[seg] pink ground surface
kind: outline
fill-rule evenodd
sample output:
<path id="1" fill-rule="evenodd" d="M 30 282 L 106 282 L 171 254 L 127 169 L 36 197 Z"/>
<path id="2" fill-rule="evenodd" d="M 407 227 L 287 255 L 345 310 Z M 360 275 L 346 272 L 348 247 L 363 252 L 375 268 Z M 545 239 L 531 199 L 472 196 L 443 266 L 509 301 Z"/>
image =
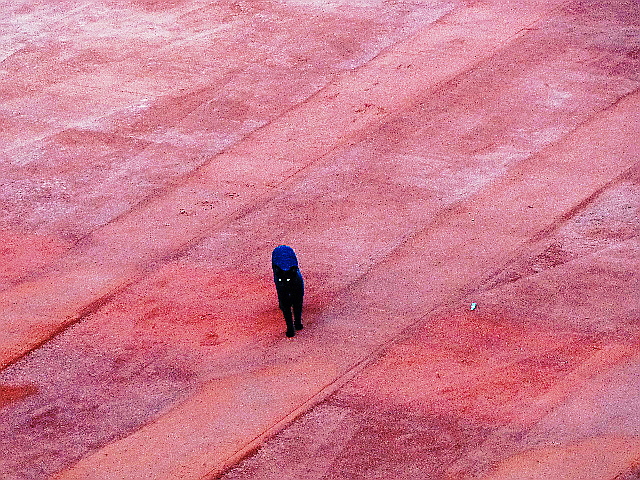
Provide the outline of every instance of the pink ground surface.
<path id="1" fill-rule="evenodd" d="M 219 1 L 64 1 L 53 4 L 27 0 L 0 3 L 0 360 L 0 479 L 29 479 L 487 479 L 633 480 L 640 476 L 640 304 L 638 297 L 640 181 L 640 5 L 633 1 L 315 1 L 311 0 Z M 287 340 L 268 265 L 272 247 L 290 243 L 298 253 L 306 284 L 305 329 Z"/>

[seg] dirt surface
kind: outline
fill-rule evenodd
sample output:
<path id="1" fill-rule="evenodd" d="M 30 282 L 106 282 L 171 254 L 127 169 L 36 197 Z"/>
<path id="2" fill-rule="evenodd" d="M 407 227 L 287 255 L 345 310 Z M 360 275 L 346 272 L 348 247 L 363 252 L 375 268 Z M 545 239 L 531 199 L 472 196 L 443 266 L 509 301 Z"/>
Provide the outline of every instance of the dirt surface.
<path id="1" fill-rule="evenodd" d="M 639 333 L 640 88 L 640 6 L 635 1 L 345 1 L 65 1 L 54 4 L 29 0 L 1 3 L 0 46 L 0 479 L 376 479 L 380 478 L 632 480 L 640 473 Z M 280 243 L 295 247 L 305 279 L 305 329 L 287 340 L 270 273 L 270 251 Z"/>

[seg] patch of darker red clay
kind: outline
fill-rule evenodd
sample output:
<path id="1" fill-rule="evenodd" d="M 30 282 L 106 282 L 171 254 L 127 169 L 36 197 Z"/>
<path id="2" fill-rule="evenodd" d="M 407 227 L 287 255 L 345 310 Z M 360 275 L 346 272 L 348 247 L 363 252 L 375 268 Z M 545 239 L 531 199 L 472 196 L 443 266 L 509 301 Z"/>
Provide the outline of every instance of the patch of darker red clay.
<path id="1" fill-rule="evenodd" d="M 271 277 L 239 271 L 213 269 L 180 262 L 166 265 L 149 277 L 118 295 L 95 314 L 99 317 L 108 317 L 110 323 L 133 329 L 136 336 L 165 344 L 188 346 L 193 348 L 225 345 L 230 348 L 255 340 L 256 334 L 260 337 L 277 335 L 286 328 L 277 306 L 277 298 Z"/>
<path id="2" fill-rule="evenodd" d="M 9 287 L 15 282 L 44 266 L 67 251 L 70 245 L 57 237 L 25 233 L 6 229 L 1 229 L 0 234 L 0 290 Z"/>
<path id="3" fill-rule="evenodd" d="M 13 386 L 11 385 L 0 385 L 0 409 L 8 405 L 21 400 L 31 395 L 35 394 L 38 390 L 36 386 L 32 385 Z"/>
<path id="4" fill-rule="evenodd" d="M 487 425 L 502 424 L 516 419 L 532 400 L 546 392 L 598 351 L 591 339 L 578 335 L 528 329 L 523 323 L 498 311 L 465 311 L 459 309 L 434 316 L 427 321 L 425 326 L 387 352 L 363 377 L 354 381 L 349 388 L 355 393 L 380 400 L 388 404 L 403 405 L 434 414 L 472 417 Z"/>

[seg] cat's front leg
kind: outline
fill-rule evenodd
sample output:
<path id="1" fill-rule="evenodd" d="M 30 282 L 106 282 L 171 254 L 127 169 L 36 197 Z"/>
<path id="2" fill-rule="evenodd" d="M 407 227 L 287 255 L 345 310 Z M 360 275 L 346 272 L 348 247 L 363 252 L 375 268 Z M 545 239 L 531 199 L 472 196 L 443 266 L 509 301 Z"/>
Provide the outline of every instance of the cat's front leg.
<path id="1" fill-rule="evenodd" d="M 282 308 L 283 313 L 287 327 L 286 336 L 290 338 L 295 336 L 295 333 L 296 329 L 294 325 L 294 322 L 292 314 L 291 307 L 287 307 L 289 308 Z"/>

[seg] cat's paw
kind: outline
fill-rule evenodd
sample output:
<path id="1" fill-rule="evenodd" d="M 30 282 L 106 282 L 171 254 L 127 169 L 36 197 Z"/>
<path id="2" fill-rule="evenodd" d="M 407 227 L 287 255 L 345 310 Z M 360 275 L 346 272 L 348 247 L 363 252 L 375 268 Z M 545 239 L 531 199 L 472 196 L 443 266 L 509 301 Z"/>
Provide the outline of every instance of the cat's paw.
<path id="1" fill-rule="evenodd" d="M 287 330 L 286 335 L 286 336 L 290 338 L 295 336 L 295 330 Z"/>
<path id="2" fill-rule="evenodd" d="M 303 323 L 296 323 L 295 325 L 295 329 L 298 330 L 302 330 L 304 328 L 302 324 Z"/>

